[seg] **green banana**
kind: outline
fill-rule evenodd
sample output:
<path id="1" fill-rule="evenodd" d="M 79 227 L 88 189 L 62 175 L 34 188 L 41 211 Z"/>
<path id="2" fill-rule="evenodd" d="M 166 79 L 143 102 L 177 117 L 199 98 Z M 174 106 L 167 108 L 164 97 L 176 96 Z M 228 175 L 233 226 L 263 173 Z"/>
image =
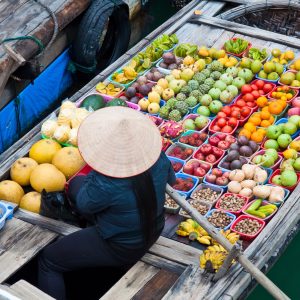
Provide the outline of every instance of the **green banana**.
<path id="1" fill-rule="evenodd" d="M 247 209 L 246 212 L 249 214 L 256 216 L 260 218 L 266 218 L 267 215 L 265 213 L 254 210 Z"/>
<path id="2" fill-rule="evenodd" d="M 252 210 L 250 211 L 258 209 L 261 205 L 262 201 L 262 199 L 258 199 L 252 203 L 249 207 L 248 210 Z"/>

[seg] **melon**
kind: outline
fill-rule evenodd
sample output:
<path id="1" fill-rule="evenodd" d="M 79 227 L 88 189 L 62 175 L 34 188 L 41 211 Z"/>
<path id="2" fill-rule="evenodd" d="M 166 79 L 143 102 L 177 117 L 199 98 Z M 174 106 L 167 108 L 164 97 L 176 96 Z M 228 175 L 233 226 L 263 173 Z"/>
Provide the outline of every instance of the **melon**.
<path id="1" fill-rule="evenodd" d="M 81 105 L 81 107 L 88 109 L 90 108 L 94 111 L 102 108 L 105 107 L 106 103 L 103 97 L 99 95 L 94 94 L 86 97 L 83 101 Z"/>
<path id="2" fill-rule="evenodd" d="M 49 139 L 42 139 L 34 144 L 31 148 L 29 152 L 29 157 L 33 159 L 38 163 L 40 164 L 45 163 L 51 163 L 53 157 L 57 151 L 61 149 L 61 148 L 60 144 L 53 140 Z"/>
<path id="3" fill-rule="evenodd" d="M 18 204 L 23 196 L 24 196 L 24 192 L 21 186 L 17 183 L 11 180 L 5 180 L 1 182 L 0 183 L 0 200 L 4 200 Z"/>
<path id="4" fill-rule="evenodd" d="M 54 165 L 46 163 L 37 166 L 32 172 L 30 178 L 30 183 L 33 189 L 38 192 L 41 193 L 44 188 L 46 192 L 50 192 L 63 191 L 65 186 L 66 180 L 66 179 L 63 173 L 57 169 Z"/>
<path id="5" fill-rule="evenodd" d="M 82 169 L 85 164 L 84 160 L 82 158 L 78 149 L 79 148 L 71 147 L 64 147 L 55 154 L 51 163 L 67 177 L 65 178 L 69 178 L 76 174 L 78 171 Z"/>
<path id="6" fill-rule="evenodd" d="M 24 157 L 16 160 L 13 164 L 10 170 L 10 175 L 12 180 L 16 182 L 22 186 L 26 186 L 30 184 L 30 177 L 31 173 L 38 164 L 34 159 L 28 157 Z"/>
<path id="7" fill-rule="evenodd" d="M 41 200 L 41 194 L 35 191 L 33 191 L 26 194 L 21 198 L 19 206 L 23 209 L 36 213 L 38 213 L 40 212 Z"/>

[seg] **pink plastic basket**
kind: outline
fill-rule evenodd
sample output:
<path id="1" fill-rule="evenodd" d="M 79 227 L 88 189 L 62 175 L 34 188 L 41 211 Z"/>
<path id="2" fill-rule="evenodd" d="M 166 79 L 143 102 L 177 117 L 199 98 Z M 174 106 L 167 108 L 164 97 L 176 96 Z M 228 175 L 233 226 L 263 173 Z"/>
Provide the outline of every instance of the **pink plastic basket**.
<path id="1" fill-rule="evenodd" d="M 279 186 L 290 191 L 291 192 L 296 188 L 300 181 L 300 174 L 298 173 L 296 173 L 297 177 L 297 183 L 293 186 L 289 187 L 280 185 L 276 185 L 276 184 L 272 182 L 272 178 L 273 180 L 274 176 L 279 175 L 281 174 L 281 170 L 278 169 L 273 172 L 273 173 L 270 177 L 268 183 L 276 186 Z"/>
<path id="2" fill-rule="evenodd" d="M 215 125 L 216 125 L 217 119 L 216 117 L 210 124 L 209 127 L 209 132 L 212 134 L 219 132 L 222 132 L 220 131 L 216 131 L 211 128 Z M 233 129 L 231 132 L 226 132 L 227 134 L 232 135 L 234 134 L 237 129 L 239 125 L 239 122 L 237 122 L 237 124 Z M 224 118 L 228 121 L 230 119 L 228 118 Z"/>
<path id="3" fill-rule="evenodd" d="M 247 197 L 237 194 L 229 193 L 225 193 L 220 197 L 215 206 L 217 209 L 229 212 L 237 216 L 239 216 L 242 212 L 244 208 L 245 208 L 249 201 L 249 197 Z M 230 196 L 230 195 L 234 195 L 234 196 L 244 200 L 244 204 L 242 208 L 241 209 L 237 211 L 227 210 L 220 207 L 221 202 L 225 201 L 224 198 Z"/>
<path id="4" fill-rule="evenodd" d="M 243 212 L 244 214 L 250 216 L 254 216 L 250 214 L 245 211 L 252 205 L 252 203 L 256 201 L 258 199 L 256 199 L 254 200 L 249 203 L 243 208 Z M 261 220 L 265 221 L 265 222 L 271 219 L 275 214 L 278 210 L 278 208 L 277 206 L 273 213 L 266 217 L 267 218 L 262 218 Z M 268 205 L 271 203 L 267 201 L 262 201 L 261 207 L 262 206 Z M 260 219 L 257 217 L 256 217 L 256 218 Z"/>
<path id="5" fill-rule="evenodd" d="M 238 54 L 233 53 L 226 51 L 224 46 L 221 48 L 224 49 L 227 54 L 241 58 L 244 54 L 244 52 L 245 54 L 247 50 L 251 48 L 252 44 L 248 41 L 248 47 L 242 52 Z M 232 38 L 231 40 L 235 41 L 237 38 Z"/>
<path id="6" fill-rule="evenodd" d="M 280 164 L 283 159 L 283 157 L 279 154 L 278 153 L 278 157 L 273 166 L 269 167 L 270 168 L 274 171 L 275 170 L 279 167 Z M 252 161 L 253 158 L 258 155 L 262 155 L 267 151 L 265 150 L 260 150 L 256 152 L 250 157 L 250 161 Z"/>

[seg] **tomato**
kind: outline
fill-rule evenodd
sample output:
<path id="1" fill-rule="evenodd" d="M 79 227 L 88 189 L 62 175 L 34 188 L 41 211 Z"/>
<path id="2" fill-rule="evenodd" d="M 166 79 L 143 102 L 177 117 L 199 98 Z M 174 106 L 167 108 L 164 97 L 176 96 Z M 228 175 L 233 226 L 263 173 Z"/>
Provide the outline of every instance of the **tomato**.
<path id="1" fill-rule="evenodd" d="M 246 102 L 246 105 L 251 108 L 255 107 L 257 105 L 253 102 Z"/>
<path id="2" fill-rule="evenodd" d="M 241 91 L 242 94 L 251 93 L 252 92 L 252 88 L 251 88 L 250 84 L 246 84 L 242 86 Z"/>
<path id="3" fill-rule="evenodd" d="M 228 116 L 230 116 L 231 112 L 231 108 L 229 106 L 225 106 L 220 110 L 223 112 Z"/>
<path id="4" fill-rule="evenodd" d="M 270 92 L 271 92 L 271 91 L 273 88 L 274 87 L 270 84 L 268 83 L 264 85 L 263 90 L 266 94 Z"/>
<path id="5" fill-rule="evenodd" d="M 262 90 L 258 90 L 258 91 L 261 96 L 266 94 L 265 93 L 263 90 Z"/>
<path id="6" fill-rule="evenodd" d="M 233 111 L 231 115 L 231 117 L 233 117 L 237 119 L 240 119 L 241 115 L 240 111 Z"/>
<path id="7" fill-rule="evenodd" d="M 252 93 L 248 93 L 243 96 L 243 100 L 246 102 L 254 101 L 254 95 Z"/>
<path id="8" fill-rule="evenodd" d="M 221 131 L 222 132 L 226 133 L 230 133 L 234 130 L 233 129 L 231 126 L 227 125 L 223 127 Z"/>
<path id="9" fill-rule="evenodd" d="M 251 93 L 254 97 L 256 99 L 260 97 L 260 95 L 258 91 L 256 90 L 254 91 L 251 92 Z"/>
<path id="10" fill-rule="evenodd" d="M 258 88 L 259 90 L 263 89 L 263 88 L 265 84 L 266 83 L 262 80 L 257 80 L 255 83 L 255 84 Z"/>
<path id="11" fill-rule="evenodd" d="M 241 110 L 241 115 L 244 117 L 250 116 L 249 115 L 251 111 L 249 107 L 243 107 Z"/>
<path id="12" fill-rule="evenodd" d="M 238 120 L 234 117 L 231 117 L 228 121 L 228 125 L 232 127 L 233 128 L 238 124 Z"/>
<path id="13" fill-rule="evenodd" d="M 221 131 L 221 129 L 218 125 L 214 125 L 214 127 L 213 125 L 211 129 L 214 131 Z"/>
<path id="14" fill-rule="evenodd" d="M 255 91 L 253 90 L 257 91 L 258 89 L 258 88 L 255 84 L 251 84 L 252 91 Z"/>
<path id="15" fill-rule="evenodd" d="M 217 120 L 216 124 L 220 127 L 222 128 L 223 127 L 227 124 L 227 122 L 225 118 L 221 118 L 217 119 Z"/>
<path id="16" fill-rule="evenodd" d="M 237 100 L 236 105 L 242 108 L 243 107 L 247 104 L 246 103 L 244 100 L 240 99 L 241 100 Z"/>
<path id="17" fill-rule="evenodd" d="M 241 109 L 241 108 L 237 106 L 234 106 L 230 109 L 233 111 L 240 111 Z"/>
<path id="18" fill-rule="evenodd" d="M 225 118 L 228 116 L 223 112 L 221 111 L 217 113 L 217 118 Z"/>

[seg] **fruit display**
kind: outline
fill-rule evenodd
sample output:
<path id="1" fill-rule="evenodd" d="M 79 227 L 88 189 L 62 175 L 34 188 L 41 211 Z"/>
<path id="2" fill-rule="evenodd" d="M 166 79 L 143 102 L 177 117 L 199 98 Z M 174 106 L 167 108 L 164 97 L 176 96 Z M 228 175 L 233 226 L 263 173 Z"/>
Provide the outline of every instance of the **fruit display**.
<path id="1" fill-rule="evenodd" d="M 99 94 L 104 94 L 104 95 L 116 97 L 122 92 L 123 88 L 124 87 L 116 86 L 115 84 L 111 83 L 103 82 L 99 82 L 96 86 L 95 88 L 97 92 L 101 93 Z"/>
<path id="2" fill-rule="evenodd" d="M 215 203 L 221 194 L 221 191 L 215 190 L 211 187 L 206 187 L 206 185 L 202 185 L 204 186 L 199 186 L 202 188 L 196 190 L 192 193 L 191 198 L 195 200 L 200 200 L 211 204 Z"/>
<path id="3" fill-rule="evenodd" d="M 171 209 L 175 210 L 178 209 L 179 211 L 179 206 L 167 193 L 165 196 L 166 200 L 165 201 L 164 207 L 168 209 L 168 208 Z"/>
<path id="4" fill-rule="evenodd" d="M 184 130 L 202 130 L 207 127 L 207 126 L 210 122 L 209 118 L 199 115 L 199 116 L 192 114 L 194 115 L 188 115 L 184 121 L 183 122 L 183 126 Z"/>
<path id="5" fill-rule="evenodd" d="M 184 173 L 195 176 L 199 178 L 203 178 L 209 171 L 211 169 L 211 165 L 207 163 L 202 162 L 195 159 L 192 159 L 185 163 L 185 164 L 183 167 L 183 173 Z"/>
<path id="6" fill-rule="evenodd" d="M 282 85 L 284 86 L 279 86 L 274 89 L 271 93 L 270 96 L 274 99 L 279 99 L 285 101 L 289 101 L 293 99 L 298 93 L 296 90 L 288 86 Z"/>
<path id="7" fill-rule="evenodd" d="M 289 62 L 293 60 L 295 57 L 295 55 L 293 51 L 292 50 L 288 50 L 282 53 L 280 49 L 274 48 L 276 49 L 272 49 L 272 54 L 271 61 L 275 62 L 279 62 L 281 64 L 285 65 Z"/>
<path id="8" fill-rule="evenodd" d="M 166 154 L 169 156 L 175 157 L 184 160 L 186 160 L 191 157 L 194 151 L 192 148 L 183 146 L 176 143 L 175 143 L 167 150 Z"/>
<path id="9" fill-rule="evenodd" d="M 228 227 L 234 220 L 234 216 L 226 212 L 219 210 L 215 209 L 210 211 L 210 215 L 207 215 L 206 217 L 209 222 L 214 226 L 217 228 L 223 229 Z"/>
<path id="10" fill-rule="evenodd" d="M 254 60 L 264 61 L 269 55 L 268 52 L 266 48 L 260 49 L 253 47 L 251 47 L 248 52 L 246 56 Z"/>
<path id="11" fill-rule="evenodd" d="M 218 117 L 212 121 L 209 127 L 209 131 L 213 133 L 220 132 L 224 133 L 233 134 L 236 129 L 238 125 L 238 120 L 235 118 L 230 118 Z"/>
<path id="12" fill-rule="evenodd" d="M 242 216 L 244 217 L 242 219 L 241 216 L 236 220 L 236 221 L 233 227 L 232 225 L 232 230 L 237 233 L 241 235 L 241 239 L 242 238 L 246 235 L 246 236 L 255 237 L 261 230 L 264 226 L 264 223 L 260 222 L 256 219 L 254 218 Z"/>
<path id="13" fill-rule="evenodd" d="M 220 199 L 218 201 L 216 205 L 217 208 L 222 210 L 234 213 L 240 212 L 245 205 L 247 204 L 248 200 L 248 198 L 237 194 L 227 193 L 223 195 L 222 195 Z"/>
<path id="14" fill-rule="evenodd" d="M 158 63 L 157 67 L 164 69 L 170 70 L 179 69 L 181 64 L 183 62 L 181 58 L 177 57 L 171 52 L 167 52 L 162 55 L 162 61 L 159 63 Z M 167 73 L 169 73 L 168 71 Z"/>
<path id="15" fill-rule="evenodd" d="M 236 138 L 231 135 L 223 133 L 215 133 L 208 138 L 208 143 L 213 146 L 217 147 L 223 150 L 228 150 L 231 145 L 232 144 L 236 142 Z"/>
<path id="16" fill-rule="evenodd" d="M 205 177 L 204 180 L 207 184 L 208 183 L 223 187 L 228 185 L 229 181 L 229 172 L 221 170 L 222 169 L 217 168 L 213 168 Z"/>
<path id="17" fill-rule="evenodd" d="M 162 136 L 167 138 L 174 139 L 180 136 L 183 131 L 183 125 L 174 121 L 167 121 L 162 124 L 159 129 Z"/>
<path id="18" fill-rule="evenodd" d="M 239 38 L 234 38 L 225 42 L 224 47 L 225 51 L 229 53 L 240 55 L 241 54 L 248 48 L 249 44 L 249 42 L 243 39 Z"/>
<path id="19" fill-rule="evenodd" d="M 282 171 L 280 170 L 276 170 L 272 175 L 269 180 L 272 184 L 284 187 L 289 189 L 295 187 L 299 180 L 299 174 L 297 174 L 294 170 L 290 169 L 283 169 Z"/>
<path id="20" fill-rule="evenodd" d="M 277 82 L 279 78 L 281 78 L 282 75 L 284 71 L 284 65 L 278 62 L 270 61 L 268 61 L 264 63 L 262 69 L 257 75 L 258 78 L 268 80 L 273 82 Z"/>
<path id="21" fill-rule="evenodd" d="M 176 182 L 171 186 L 176 190 L 177 190 L 181 192 L 187 192 L 191 191 L 196 184 L 197 184 L 192 177 L 186 176 L 181 176 L 177 175 L 176 178 Z"/>
<path id="22" fill-rule="evenodd" d="M 111 78 L 114 82 L 125 85 L 133 81 L 137 78 L 138 74 L 139 73 L 135 70 L 136 64 L 137 63 L 133 63 L 133 65 L 124 66 L 123 68 L 117 71 L 111 75 Z M 150 59 L 147 63 L 147 66 L 149 67 L 151 66 Z"/>
<path id="23" fill-rule="evenodd" d="M 269 149 L 269 148 L 277 150 L 282 150 L 280 151 L 287 149 L 287 148 L 292 141 L 292 139 L 291 135 L 295 133 L 297 131 L 297 127 L 294 123 L 289 122 L 276 125 L 272 125 L 267 128 L 266 135 L 266 140 L 263 145 L 263 147 Z"/>
<path id="24" fill-rule="evenodd" d="M 269 202 L 264 201 L 261 199 L 257 199 L 250 203 L 245 209 L 245 213 L 256 217 L 261 219 L 265 219 L 268 217 L 272 216 L 277 210 L 278 209 L 276 205 L 268 203 Z"/>
<path id="25" fill-rule="evenodd" d="M 295 72 L 293 71 L 288 71 L 284 73 L 280 76 L 280 78 L 279 82 L 282 84 L 290 86 L 296 88 L 300 88 L 300 71 Z"/>
<path id="26" fill-rule="evenodd" d="M 209 211 L 210 207 L 210 206 L 207 202 L 203 202 L 199 200 L 193 200 L 193 199 L 189 201 L 190 205 L 197 210 L 200 214 L 204 216 Z M 186 218 L 191 218 L 191 216 L 189 216 L 187 212 L 182 209 L 181 209 L 179 213 L 180 215 L 185 217 Z"/>
<path id="27" fill-rule="evenodd" d="M 252 111 L 250 107 L 246 106 L 245 105 L 241 106 L 241 100 L 239 100 L 237 104 L 233 104 L 229 106 L 224 106 L 221 110 L 217 115 L 217 118 L 229 118 L 229 123 L 230 125 L 235 127 L 238 123 L 238 121 L 245 122 L 249 117 Z"/>
<path id="28" fill-rule="evenodd" d="M 204 132 L 189 131 L 191 132 L 188 134 L 183 135 L 179 138 L 179 142 L 185 144 L 195 147 L 199 147 L 200 146 L 207 140 L 208 134 Z"/>
<path id="29" fill-rule="evenodd" d="M 251 162 L 257 165 L 259 165 L 266 168 L 271 168 L 275 166 L 276 163 L 277 165 L 281 162 L 282 158 L 278 153 L 277 150 L 270 148 L 271 149 L 262 150 L 258 152 L 252 157 Z"/>
<path id="30" fill-rule="evenodd" d="M 184 57 L 188 56 L 192 56 L 192 57 L 196 55 L 198 50 L 198 46 L 196 45 L 191 44 L 187 43 L 180 43 L 174 50 L 174 54 L 178 57 L 184 58 Z"/>
<path id="31" fill-rule="evenodd" d="M 193 157 L 196 159 L 207 162 L 210 164 L 214 165 L 215 164 L 224 156 L 224 150 L 218 148 L 210 145 L 211 144 L 204 144 L 195 152 Z"/>

